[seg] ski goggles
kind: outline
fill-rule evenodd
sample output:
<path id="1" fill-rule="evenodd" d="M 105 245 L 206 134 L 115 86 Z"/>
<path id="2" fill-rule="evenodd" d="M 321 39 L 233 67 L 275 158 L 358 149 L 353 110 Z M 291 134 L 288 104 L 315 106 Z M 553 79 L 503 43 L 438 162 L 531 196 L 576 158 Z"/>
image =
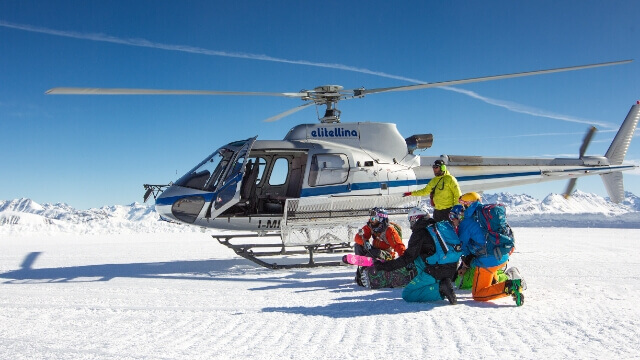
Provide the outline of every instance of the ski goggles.
<path id="1" fill-rule="evenodd" d="M 370 219 L 372 222 L 381 221 L 384 219 L 388 218 L 388 215 L 384 213 L 374 212 L 371 213 Z"/>
<path id="2" fill-rule="evenodd" d="M 464 217 L 462 213 L 458 213 L 450 212 L 448 218 L 449 216 L 449 220 L 453 221 L 454 220 L 458 220 L 462 221 Z"/>

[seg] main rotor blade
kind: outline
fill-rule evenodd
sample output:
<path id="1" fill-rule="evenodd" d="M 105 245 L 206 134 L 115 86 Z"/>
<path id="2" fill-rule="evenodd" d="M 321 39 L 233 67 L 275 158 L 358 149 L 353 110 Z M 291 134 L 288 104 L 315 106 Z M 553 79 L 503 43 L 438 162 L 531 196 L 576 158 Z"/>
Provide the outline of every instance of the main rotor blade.
<path id="1" fill-rule="evenodd" d="M 307 103 L 289 110 L 264 120 L 264 122 L 273 122 L 290 115 L 307 107 L 316 103 L 312 102 L 308 102 L 310 103 Z"/>
<path id="2" fill-rule="evenodd" d="M 46 91 L 45 94 L 62 95 L 231 95 L 254 96 L 278 96 L 298 98 L 307 96 L 307 93 L 282 93 L 260 92 L 217 91 L 201 90 L 173 90 L 151 89 L 138 89 L 116 88 L 86 88 L 64 87 L 56 87 Z"/>
<path id="3" fill-rule="evenodd" d="M 516 73 L 483 77 L 449 81 L 430 83 L 393 87 L 358 90 L 354 90 L 354 92 L 358 92 L 363 95 L 375 93 L 394 91 L 405 91 L 414 90 L 437 87 L 458 85 L 468 83 L 488 81 L 511 78 L 537 75 L 576 70 L 607 66 L 624 64 L 632 62 L 634 60 L 624 60 L 622 61 L 609 62 L 593 64 L 542 70 Z"/>

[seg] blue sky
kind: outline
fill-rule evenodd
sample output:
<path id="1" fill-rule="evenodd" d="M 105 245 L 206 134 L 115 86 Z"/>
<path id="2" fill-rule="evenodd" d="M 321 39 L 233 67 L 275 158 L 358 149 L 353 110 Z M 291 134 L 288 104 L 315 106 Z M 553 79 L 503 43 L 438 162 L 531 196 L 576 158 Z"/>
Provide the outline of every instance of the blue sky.
<path id="1" fill-rule="evenodd" d="M 632 64 L 540 76 L 462 85 L 451 89 L 428 89 L 409 92 L 375 94 L 338 104 L 344 121 L 394 122 L 405 137 L 418 133 L 434 133 L 434 146 L 422 155 L 459 154 L 494 156 L 575 156 L 590 123 L 600 128 L 586 154 L 603 155 L 632 104 L 640 99 L 640 50 L 638 46 L 640 1 L 406 1 L 325 1 L 321 2 L 261 1 L 103 1 L 0 1 L 0 169 L 0 199 L 30 198 L 39 203 L 65 202 L 80 209 L 141 201 L 144 183 L 163 184 L 175 180 L 222 144 L 258 135 L 260 139 L 281 139 L 293 125 L 318 121 L 313 106 L 272 124 L 262 120 L 301 104 L 298 100 L 272 97 L 152 96 L 44 96 L 46 89 L 59 86 L 226 90 L 235 91 L 293 92 L 326 84 L 339 84 L 347 88 L 374 88 L 451 80 L 635 58 Z M 503 190 L 540 197 L 564 191 L 565 182 L 552 182 Z M 598 176 L 579 179 L 579 190 L 607 195 Z M 625 172 L 625 189 L 640 195 L 640 177 Z M 640 145 L 636 134 L 626 159 L 640 165 Z"/>

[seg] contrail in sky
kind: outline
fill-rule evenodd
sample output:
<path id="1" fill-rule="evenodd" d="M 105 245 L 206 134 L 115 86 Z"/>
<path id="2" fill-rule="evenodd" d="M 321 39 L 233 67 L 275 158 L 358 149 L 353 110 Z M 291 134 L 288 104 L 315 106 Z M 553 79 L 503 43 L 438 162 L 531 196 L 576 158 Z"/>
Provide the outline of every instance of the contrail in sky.
<path id="1" fill-rule="evenodd" d="M 220 51 L 182 45 L 176 45 L 159 43 L 137 38 L 120 38 L 108 35 L 96 33 L 81 33 L 70 31 L 63 31 L 28 25 L 18 24 L 0 21 L 0 26 L 2 27 L 57 36 L 71 38 L 150 48 L 214 56 L 248 59 L 327 68 L 361 73 L 420 84 L 429 83 L 424 81 L 367 69 L 340 64 L 315 62 L 303 60 L 293 60 L 257 54 Z M 443 86 L 438 88 L 459 93 L 479 100 L 491 105 L 501 107 L 513 112 L 564 121 L 613 128 L 612 124 L 592 121 L 554 113 L 503 100 L 489 98 L 472 91 Z"/>
<path id="2" fill-rule="evenodd" d="M 546 136 L 544 137 L 552 136 L 556 136 L 579 135 L 584 135 L 586 132 L 564 132 L 562 133 L 535 133 L 531 134 L 509 135 L 505 136 L 487 137 L 483 137 L 483 139 L 495 139 L 516 138 L 531 137 L 535 137 Z M 604 133 L 615 132 L 618 130 L 603 130 L 597 132 Z M 603 141 L 613 141 L 611 139 Z M 592 142 L 596 142 L 594 139 Z"/>

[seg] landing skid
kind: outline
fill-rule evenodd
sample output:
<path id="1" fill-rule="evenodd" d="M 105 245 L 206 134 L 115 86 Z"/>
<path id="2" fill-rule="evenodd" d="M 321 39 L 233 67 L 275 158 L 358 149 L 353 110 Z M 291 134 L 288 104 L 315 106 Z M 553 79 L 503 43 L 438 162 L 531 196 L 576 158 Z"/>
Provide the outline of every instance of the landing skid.
<path id="1" fill-rule="evenodd" d="M 322 244 L 291 246 L 285 247 L 282 242 L 276 243 L 266 243 L 232 244 L 230 239 L 237 238 L 255 238 L 257 234 L 244 234 L 228 235 L 211 235 L 221 244 L 233 250 L 236 254 L 257 264 L 270 269 L 312 268 L 317 267 L 334 266 L 345 265 L 340 261 L 328 261 L 316 262 L 314 259 L 314 254 L 323 253 L 321 254 L 352 252 L 353 248 L 349 242 L 338 244 Z M 267 262 L 258 257 L 294 255 L 300 255 L 302 254 L 308 254 L 309 263 L 287 264 L 279 264 L 275 262 Z M 280 248 L 280 251 L 258 251 L 254 252 L 254 249 L 261 249 L 273 248 Z M 279 233 L 261 235 L 260 237 L 282 237 Z M 291 248 L 304 248 L 304 250 L 288 250 Z"/>

